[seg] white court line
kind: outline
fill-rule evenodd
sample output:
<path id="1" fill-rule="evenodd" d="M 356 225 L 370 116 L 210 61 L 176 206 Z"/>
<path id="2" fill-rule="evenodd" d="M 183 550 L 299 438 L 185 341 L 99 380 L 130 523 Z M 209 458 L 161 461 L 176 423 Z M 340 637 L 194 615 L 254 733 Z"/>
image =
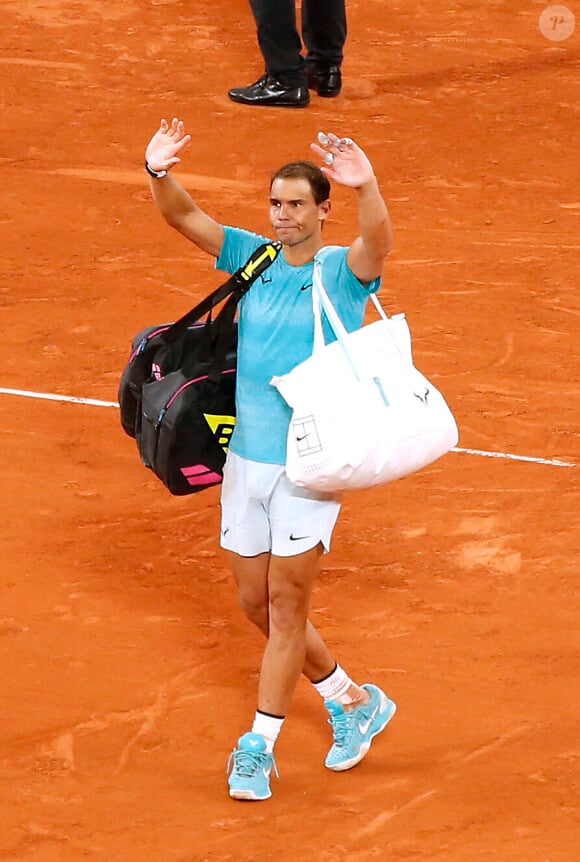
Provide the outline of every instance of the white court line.
<path id="1" fill-rule="evenodd" d="M 55 401 L 76 403 L 94 406 L 119 408 L 119 403 L 101 400 L 54 394 L 4 388 L 0 387 L 0 394 L 4 394 Z M 517 455 L 506 453 L 466 448 L 454 447 L 451 451 L 467 454 L 542 464 L 560 467 L 573 467 L 577 465 L 573 462 L 562 461 L 557 459 L 548 459 L 537 457 Z"/>
<path id="2" fill-rule="evenodd" d="M 77 397 L 46 393 L 41 393 L 23 390 L 0 388 L 0 394 L 6 394 L 39 399 L 75 403 L 86 404 L 94 406 L 110 407 L 119 408 L 118 402 L 111 402 L 95 399 Z"/>
<path id="3" fill-rule="evenodd" d="M 561 467 L 574 467 L 576 463 L 563 461 L 556 459 L 546 459 L 537 457 L 517 455 L 505 453 L 474 449 L 454 447 L 451 451 L 495 458 L 500 458 L 512 460 L 530 462 Z"/>

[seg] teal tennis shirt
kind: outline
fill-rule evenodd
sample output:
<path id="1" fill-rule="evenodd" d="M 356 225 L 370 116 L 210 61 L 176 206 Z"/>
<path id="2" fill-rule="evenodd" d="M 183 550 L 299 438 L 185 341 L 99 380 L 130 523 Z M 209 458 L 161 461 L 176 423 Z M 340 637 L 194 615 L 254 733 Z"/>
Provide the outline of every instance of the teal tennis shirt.
<path id="1" fill-rule="evenodd" d="M 285 374 L 312 354 L 314 333 L 312 299 L 313 261 L 298 267 L 286 263 L 283 249 L 274 261 L 244 295 L 239 304 L 238 357 L 236 392 L 236 424 L 228 447 L 236 454 L 250 460 L 266 463 L 284 465 L 286 461 L 286 439 L 292 411 L 276 388 L 270 384 L 271 377 Z M 361 326 L 369 293 L 379 290 L 380 278 L 363 285 L 349 268 L 346 260 L 348 247 L 330 246 L 321 254 L 323 284 L 347 331 L 353 331 Z M 267 238 L 238 228 L 224 227 L 224 242 L 215 267 L 230 274 L 235 272 Z M 327 342 L 334 340 L 334 335 L 323 315 L 324 330 Z"/>

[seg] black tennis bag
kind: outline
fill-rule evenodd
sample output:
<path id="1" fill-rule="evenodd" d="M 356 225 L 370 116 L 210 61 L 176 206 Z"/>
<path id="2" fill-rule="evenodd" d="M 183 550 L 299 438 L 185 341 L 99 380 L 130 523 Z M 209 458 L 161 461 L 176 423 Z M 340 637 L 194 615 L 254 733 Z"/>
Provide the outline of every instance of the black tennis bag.
<path id="1" fill-rule="evenodd" d="M 122 427 L 128 435 L 135 438 L 142 462 L 155 473 L 173 495 L 187 495 L 220 483 L 230 438 L 235 425 L 235 393 L 237 358 L 237 324 L 234 318 L 238 302 L 251 285 L 274 260 L 280 249 L 280 243 L 269 243 L 259 247 L 244 266 L 219 287 L 176 322 L 149 327 L 138 333 L 133 340 L 130 356 L 121 378 L 118 394 Z M 227 296 L 227 300 L 214 320 L 211 311 Z"/>

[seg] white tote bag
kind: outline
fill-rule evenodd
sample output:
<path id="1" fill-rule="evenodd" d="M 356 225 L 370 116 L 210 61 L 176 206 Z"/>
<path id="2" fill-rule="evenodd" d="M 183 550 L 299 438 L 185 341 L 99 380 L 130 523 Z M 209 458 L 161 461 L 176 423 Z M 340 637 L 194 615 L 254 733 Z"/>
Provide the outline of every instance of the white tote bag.
<path id="1" fill-rule="evenodd" d="M 309 489 L 328 492 L 371 487 L 398 479 L 421 469 L 448 452 L 459 441 L 457 424 L 441 393 L 414 367 L 410 332 L 404 313 L 388 318 L 376 297 L 370 296 L 382 319 L 351 333 L 347 332 L 322 285 L 320 261 L 315 259 L 313 284 L 314 348 L 312 356 L 283 376 L 272 378 L 271 383 L 278 389 L 293 411 L 288 433 L 286 473 L 293 483 Z M 335 342 L 325 345 L 320 312 L 321 305 L 337 338 Z"/>

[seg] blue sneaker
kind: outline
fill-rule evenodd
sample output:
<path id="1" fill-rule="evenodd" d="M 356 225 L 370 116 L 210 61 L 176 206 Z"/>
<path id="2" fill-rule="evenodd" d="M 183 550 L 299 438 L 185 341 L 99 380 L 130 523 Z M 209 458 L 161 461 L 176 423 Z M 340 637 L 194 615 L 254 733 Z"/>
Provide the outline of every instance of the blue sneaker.
<path id="1" fill-rule="evenodd" d="M 247 800 L 256 801 L 271 798 L 270 781 L 270 773 L 273 767 L 277 776 L 277 768 L 272 753 L 266 753 L 266 743 L 263 736 L 252 732 L 247 732 L 238 741 L 238 747 L 231 753 L 228 763 L 227 769 L 230 773 L 228 781 L 230 797 L 241 800 Z"/>
<path id="2" fill-rule="evenodd" d="M 333 701 L 325 701 L 325 705 L 330 715 L 328 721 L 333 728 L 334 743 L 327 755 L 325 763 L 326 767 L 335 771 L 345 771 L 357 765 L 369 751 L 373 738 L 385 728 L 396 712 L 396 706 L 379 687 L 369 684 L 365 684 L 361 687 L 368 691 L 371 697 L 369 702 L 346 711 L 340 703 Z"/>

